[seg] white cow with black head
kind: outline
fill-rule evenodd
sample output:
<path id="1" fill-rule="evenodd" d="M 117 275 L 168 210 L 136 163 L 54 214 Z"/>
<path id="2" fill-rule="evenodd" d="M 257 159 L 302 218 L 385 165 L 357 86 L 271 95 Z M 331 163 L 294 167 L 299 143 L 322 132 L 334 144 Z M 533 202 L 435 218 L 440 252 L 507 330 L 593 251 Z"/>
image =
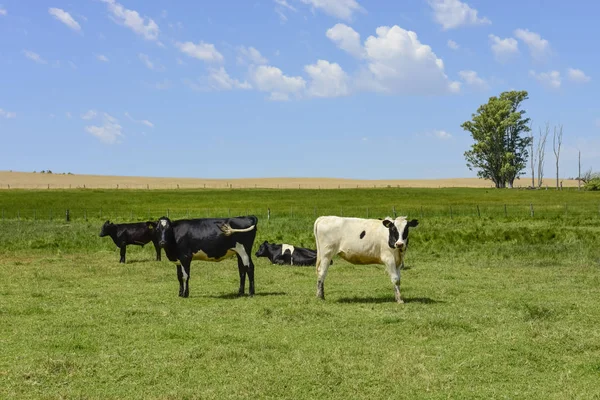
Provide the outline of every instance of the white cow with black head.
<path id="1" fill-rule="evenodd" d="M 409 228 L 418 226 L 418 219 L 409 220 L 403 216 L 393 219 L 389 217 L 382 220 L 354 218 L 331 216 L 321 216 L 314 222 L 314 234 L 316 242 L 317 252 L 316 266 L 318 278 L 317 285 L 317 297 L 324 299 L 324 281 L 332 258 L 336 255 L 353 264 L 381 264 L 386 266 L 395 290 L 395 298 L 398 303 L 403 303 L 400 293 L 400 270 L 403 264 L 408 242 Z"/>

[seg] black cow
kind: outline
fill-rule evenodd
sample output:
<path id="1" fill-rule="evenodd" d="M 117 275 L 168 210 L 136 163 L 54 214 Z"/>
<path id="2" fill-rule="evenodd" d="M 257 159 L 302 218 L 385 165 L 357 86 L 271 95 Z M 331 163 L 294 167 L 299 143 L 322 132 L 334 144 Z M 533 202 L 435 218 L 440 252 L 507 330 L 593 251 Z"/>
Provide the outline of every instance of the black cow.
<path id="1" fill-rule="evenodd" d="M 256 234 L 257 216 L 245 216 L 244 217 L 191 219 L 172 221 L 166 217 L 160 218 L 157 222 L 156 228 L 159 246 L 164 249 L 169 260 L 176 263 L 178 280 L 180 284 L 179 297 L 189 297 L 189 283 L 191 260 L 213 261 L 217 262 L 233 255 L 237 256 L 240 280 L 239 295 L 244 295 L 246 275 L 247 273 L 249 281 L 249 292 L 251 296 L 255 294 L 254 279 L 254 265 L 250 255 Z"/>
<path id="2" fill-rule="evenodd" d="M 308 266 L 315 266 L 316 262 L 317 252 L 314 250 L 297 247 L 287 244 L 276 244 L 265 241 L 261 245 L 256 253 L 255 252 L 256 257 L 266 257 L 270 260 L 272 264 L 285 265 Z"/>
<path id="3" fill-rule="evenodd" d="M 161 252 L 155 232 L 156 228 L 156 223 L 151 221 L 136 223 L 114 224 L 107 220 L 101 228 L 100 237 L 110 236 L 117 247 L 120 247 L 120 263 L 125 263 L 126 255 L 126 245 L 138 245 L 143 246 L 149 242 L 153 242 L 156 252 L 156 260 L 161 262 Z"/>

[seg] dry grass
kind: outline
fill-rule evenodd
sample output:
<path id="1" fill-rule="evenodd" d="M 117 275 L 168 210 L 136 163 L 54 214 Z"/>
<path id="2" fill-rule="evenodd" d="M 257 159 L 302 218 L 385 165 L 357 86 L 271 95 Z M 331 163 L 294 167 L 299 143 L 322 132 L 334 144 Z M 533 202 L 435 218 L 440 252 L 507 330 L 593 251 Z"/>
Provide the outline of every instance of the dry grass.
<path id="1" fill-rule="evenodd" d="M 88 188 L 104 189 L 113 188 L 142 189 L 208 188 L 271 188 L 294 189 L 300 188 L 307 189 L 361 188 L 388 187 L 437 188 L 442 187 L 462 187 L 479 188 L 494 187 L 491 181 L 473 178 L 429 179 L 367 180 L 332 178 L 259 178 L 219 179 L 185 178 L 164 178 L 121 176 L 78 175 L 67 175 L 0 171 L 0 189 L 16 188 L 23 189 L 51 189 Z M 577 181 L 564 179 L 563 187 L 577 187 Z M 531 181 L 526 178 L 517 181 L 517 186 L 526 187 Z M 554 180 L 547 180 L 548 186 L 552 187 Z"/>

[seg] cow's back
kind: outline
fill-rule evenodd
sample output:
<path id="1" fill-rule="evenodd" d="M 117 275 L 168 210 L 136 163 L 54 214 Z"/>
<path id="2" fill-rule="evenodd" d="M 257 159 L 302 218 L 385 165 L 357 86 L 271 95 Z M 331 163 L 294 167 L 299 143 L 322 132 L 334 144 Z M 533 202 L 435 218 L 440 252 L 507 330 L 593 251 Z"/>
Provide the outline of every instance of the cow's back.
<path id="1" fill-rule="evenodd" d="M 382 251 L 382 245 L 387 243 L 386 235 L 387 231 L 380 220 L 330 216 L 320 217 L 315 221 L 315 236 L 317 244 L 317 253 L 338 254 L 344 259 L 354 264 L 374 264 L 379 263 Z"/>

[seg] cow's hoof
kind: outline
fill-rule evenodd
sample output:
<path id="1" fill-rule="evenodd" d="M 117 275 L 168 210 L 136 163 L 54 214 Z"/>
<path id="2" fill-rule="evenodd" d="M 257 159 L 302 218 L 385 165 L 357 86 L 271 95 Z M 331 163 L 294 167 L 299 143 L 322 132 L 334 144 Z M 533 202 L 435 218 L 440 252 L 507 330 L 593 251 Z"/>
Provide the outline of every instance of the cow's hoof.
<path id="1" fill-rule="evenodd" d="M 401 299 L 396 299 L 396 302 L 399 304 L 404 304 L 404 301 Z"/>

